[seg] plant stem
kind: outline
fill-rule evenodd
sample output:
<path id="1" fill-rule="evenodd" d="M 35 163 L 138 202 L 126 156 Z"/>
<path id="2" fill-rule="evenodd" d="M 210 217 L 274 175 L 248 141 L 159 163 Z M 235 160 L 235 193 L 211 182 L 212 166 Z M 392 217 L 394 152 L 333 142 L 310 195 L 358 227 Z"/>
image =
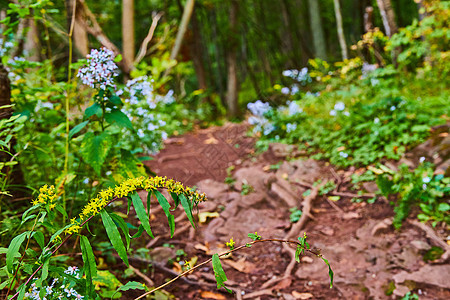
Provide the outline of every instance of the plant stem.
<path id="1" fill-rule="evenodd" d="M 256 240 L 242 245 L 219 255 L 218 254 L 219 258 L 244 248 L 249 248 L 251 245 L 264 242 L 278 242 L 291 244 L 295 244 L 299 246 L 304 250 L 316 256 L 321 256 L 321 254 L 312 250 L 304 248 L 299 241 L 290 240 L 286 240 L 273 238 L 274 239 L 266 239 Z M 183 272 L 176 277 L 171 280 L 136 298 L 133 300 L 138 300 L 143 298 L 148 295 L 155 292 L 155 291 L 159 290 L 175 281 L 198 268 L 212 261 L 212 258 L 211 258 L 203 262 L 190 269 Z"/>
<path id="2" fill-rule="evenodd" d="M 68 173 L 69 144 L 70 120 L 69 121 L 70 105 L 70 98 L 72 90 L 71 86 L 72 74 L 71 70 L 73 55 L 73 43 L 72 39 L 74 27 L 76 10 L 76 1 L 74 1 L 73 5 L 72 18 L 69 32 L 68 36 L 69 42 L 69 51 L 68 74 L 68 78 L 67 83 L 68 87 L 67 92 L 67 96 L 65 100 L 66 120 L 66 133 L 65 148 L 64 171 L 64 176 L 66 177 Z M 63 190 L 63 206 L 65 212 L 66 210 L 66 193 L 64 188 Z M 66 219 L 63 214 L 63 224 L 65 223 Z M 63 185 L 66 183 L 64 178 Z"/>

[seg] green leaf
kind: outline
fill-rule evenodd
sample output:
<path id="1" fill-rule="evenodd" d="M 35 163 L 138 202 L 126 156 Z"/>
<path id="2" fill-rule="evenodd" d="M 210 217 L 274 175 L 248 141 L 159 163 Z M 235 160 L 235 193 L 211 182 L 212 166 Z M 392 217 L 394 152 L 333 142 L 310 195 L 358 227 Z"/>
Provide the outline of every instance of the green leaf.
<path id="1" fill-rule="evenodd" d="M 82 257 L 84 264 L 84 270 L 86 277 L 86 290 L 88 295 L 94 291 L 94 285 L 93 287 L 92 279 L 97 276 L 97 266 L 95 261 L 95 257 L 93 253 L 92 248 L 87 237 L 83 235 L 81 235 L 80 240 L 80 244 L 82 252 Z"/>
<path id="2" fill-rule="evenodd" d="M 111 141 L 111 137 L 107 133 L 103 133 L 99 135 L 95 135 L 92 131 L 85 134 L 85 135 L 81 145 L 81 155 L 85 162 L 89 164 L 96 172 L 96 173 L 100 175 L 100 171 L 103 164 L 112 145 Z"/>
<path id="3" fill-rule="evenodd" d="M 128 282 L 124 285 L 120 286 L 114 293 L 111 297 L 112 299 L 117 292 L 122 291 L 126 291 L 132 289 L 146 290 L 146 286 L 144 284 L 137 282 L 133 281 L 129 281 L 131 282 Z"/>
<path id="4" fill-rule="evenodd" d="M 114 109 L 110 112 L 105 114 L 105 120 L 109 123 L 111 124 L 115 123 L 120 127 L 125 127 L 132 130 L 133 128 L 132 124 L 128 117 L 121 111 L 118 109 Z"/>
<path id="5" fill-rule="evenodd" d="M 8 250 L 6 254 L 6 261 L 7 269 L 9 274 L 13 274 L 14 273 L 13 264 L 16 253 L 18 253 L 22 244 L 24 241 L 26 237 L 29 232 L 27 231 L 15 237 L 11 242 L 8 248 Z"/>
<path id="6" fill-rule="evenodd" d="M 186 198 L 184 194 L 179 194 L 178 197 L 179 198 L 182 205 L 191 224 L 195 229 L 194 221 L 193 223 L 192 209 L 190 201 Z"/>
<path id="7" fill-rule="evenodd" d="M 127 246 L 126 247 L 127 251 L 129 249 L 131 240 L 129 232 L 129 229 L 126 223 L 123 218 L 113 213 L 110 214 L 110 215 L 115 223 L 116 222 L 121 229 L 124 234 Z"/>
<path id="8" fill-rule="evenodd" d="M 257 234 L 257 233 L 256 231 L 253 235 L 253 233 L 249 233 L 248 236 L 250 238 L 254 241 L 259 240 L 263 239 L 262 238 L 261 236 Z"/>
<path id="9" fill-rule="evenodd" d="M 96 116 L 101 117 L 102 113 L 102 109 L 99 103 L 95 102 L 94 104 L 86 109 L 84 115 L 88 118 L 94 115 L 98 115 Z"/>
<path id="10" fill-rule="evenodd" d="M 115 95 L 114 95 L 110 97 L 109 100 L 111 103 L 117 106 L 119 106 L 123 104 L 120 98 L 121 97 L 119 97 Z"/>
<path id="11" fill-rule="evenodd" d="M 136 213 L 143 227 L 150 237 L 154 238 L 154 237 L 151 230 L 149 218 L 145 210 L 145 208 L 142 201 L 137 192 L 135 192 L 130 195 L 132 202 L 135 208 Z"/>
<path id="12" fill-rule="evenodd" d="M 118 62 L 122 61 L 122 56 L 123 55 L 119 54 L 114 58 L 114 62 L 118 63 Z"/>
<path id="13" fill-rule="evenodd" d="M 140 237 L 144 231 L 144 229 L 142 225 L 139 225 L 138 230 L 131 238 L 134 238 L 132 239 Z"/>
<path id="14" fill-rule="evenodd" d="M 89 122 L 89 120 L 88 120 L 86 121 L 85 121 L 77 125 L 70 130 L 69 135 L 69 139 L 70 139 L 76 134 L 82 130 Z"/>
<path id="15" fill-rule="evenodd" d="M 100 212 L 104 226 L 111 243 L 117 252 L 120 258 L 124 261 L 127 266 L 129 266 L 126 250 L 117 227 L 107 212 L 104 209 L 100 211 Z"/>
<path id="16" fill-rule="evenodd" d="M 49 244 L 53 242 L 63 231 L 72 226 L 72 224 L 69 224 L 64 227 L 60 229 L 53 234 L 50 239 Z"/>
<path id="17" fill-rule="evenodd" d="M 170 215 L 170 205 L 168 201 L 159 191 L 155 190 L 154 193 L 166 216 L 168 220 L 169 225 L 171 234 L 170 235 L 171 239 L 172 238 L 174 233 L 175 227 L 174 217 L 171 213 Z"/>
<path id="18" fill-rule="evenodd" d="M 148 190 L 147 199 L 147 212 L 149 216 L 150 214 L 151 204 L 151 200 L 152 190 L 150 190 L 149 192 Z"/>
<path id="19" fill-rule="evenodd" d="M 171 210 L 173 211 L 178 207 L 180 203 L 180 199 L 178 195 L 178 194 L 171 192 L 170 191 L 171 196 L 174 201 L 174 205 L 175 207 Z"/>
<path id="20" fill-rule="evenodd" d="M 217 283 L 217 287 L 219 290 L 222 286 L 223 287 L 230 293 L 232 293 L 232 291 L 227 288 L 226 287 L 224 282 L 227 281 L 227 278 L 225 273 L 222 267 L 218 254 L 214 254 L 212 257 L 212 264 L 215 277 Z"/>
<path id="21" fill-rule="evenodd" d="M 34 232 L 33 235 L 33 237 L 39 245 L 41 249 L 43 249 L 45 245 L 45 243 L 44 234 L 41 232 Z"/>
<path id="22" fill-rule="evenodd" d="M 321 256 L 320 256 L 321 258 L 325 263 L 328 266 L 329 270 L 330 284 L 330 288 L 334 287 L 333 286 L 333 284 L 334 274 L 328 261 L 328 260 Z"/>
<path id="23" fill-rule="evenodd" d="M 450 205 L 447 203 L 440 203 L 438 206 L 438 210 L 442 212 L 446 212 L 446 211 L 450 210 Z"/>

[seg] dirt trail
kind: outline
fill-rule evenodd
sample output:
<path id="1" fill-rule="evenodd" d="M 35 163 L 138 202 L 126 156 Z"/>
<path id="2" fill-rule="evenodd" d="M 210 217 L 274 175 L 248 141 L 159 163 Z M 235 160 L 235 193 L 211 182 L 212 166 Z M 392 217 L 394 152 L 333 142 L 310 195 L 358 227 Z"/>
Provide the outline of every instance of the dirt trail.
<path id="1" fill-rule="evenodd" d="M 207 221 L 200 220 L 196 230 L 190 228 L 186 219 L 179 217 L 176 234 L 173 239 L 164 238 L 166 221 L 161 211 L 154 212 L 158 225 L 155 233 L 161 232 L 162 237 L 148 243 L 152 259 L 160 261 L 166 268 L 179 269 L 180 263 L 166 264 L 168 258 L 176 261 L 175 251 L 161 245 L 171 243 L 186 251 L 187 255 L 183 260 L 195 257 L 201 262 L 209 258 L 211 254 L 225 251 L 225 242 L 233 238 L 238 245 L 248 242 L 247 234 L 256 231 L 265 238 L 296 238 L 306 232 L 311 246 L 322 253 L 329 261 L 335 273 L 334 288 L 329 288 L 328 270 L 323 262 L 315 257 L 307 256 L 302 258 L 301 263 L 293 265 L 290 248 L 277 243 L 264 243 L 237 253 L 222 262 L 228 278 L 227 286 L 234 291 L 233 296 L 215 288 L 211 266 L 204 267 L 188 276 L 187 280 L 175 282 L 167 290 L 179 299 L 398 299 L 412 289 L 422 299 L 450 299 L 450 265 L 442 262 L 425 263 L 422 256 L 433 246 L 449 247 L 431 231 L 416 224 L 412 219 L 396 232 L 392 226 L 392 207 L 380 197 L 374 204 L 352 202 L 352 197 L 358 192 L 349 189 L 352 171 L 336 170 L 330 165 L 303 157 L 292 158 L 294 154 L 291 147 L 275 144 L 266 152 L 255 156 L 253 148 L 254 140 L 245 136 L 246 125 L 228 124 L 222 127 L 214 127 L 169 140 L 164 150 L 146 164 L 159 175 L 165 175 L 195 186 L 208 195 L 209 201 L 199 205 L 199 216 Z M 333 201 L 326 195 L 314 194 L 319 191 L 311 185 L 319 179 L 334 181 L 338 186 L 333 193 L 341 196 L 339 201 Z M 305 224 L 301 229 L 289 220 L 291 206 L 305 210 L 309 199 L 311 206 L 311 214 L 305 217 Z M 223 183 L 227 175 L 226 168 L 235 166 L 230 184 Z M 161 284 L 169 275 L 155 272 L 154 281 Z M 373 192 L 374 186 L 369 184 L 365 193 Z"/>

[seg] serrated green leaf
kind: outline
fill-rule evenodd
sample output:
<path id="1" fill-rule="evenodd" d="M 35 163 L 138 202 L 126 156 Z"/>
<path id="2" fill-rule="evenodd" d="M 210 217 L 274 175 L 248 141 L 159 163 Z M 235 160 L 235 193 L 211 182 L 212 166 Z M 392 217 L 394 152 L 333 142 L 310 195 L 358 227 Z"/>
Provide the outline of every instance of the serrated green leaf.
<path id="1" fill-rule="evenodd" d="M 180 200 L 180 202 L 185 211 L 188 218 L 192 226 L 195 228 L 195 225 L 193 220 L 192 209 L 190 201 L 186 198 L 184 194 L 179 194 L 178 197 Z"/>
<path id="2" fill-rule="evenodd" d="M 212 257 L 212 264 L 215 277 L 217 283 L 217 287 L 219 290 L 222 286 L 223 287 L 230 293 L 232 293 L 232 291 L 225 287 L 225 281 L 227 281 L 227 278 L 225 273 L 222 267 L 218 254 L 214 254 Z"/>
<path id="3" fill-rule="evenodd" d="M 111 213 L 110 216 L 112 217 L 113 221 L 117 223 L 117 224 L 124 234 L 127 246 L 126 247 L 127 251 L 128 250 L 130 246 L 131 238 L 129 233 L 129 229 L 126 223 L 123 218 L 117 215 L 118 214 Z"/>
<path id="4" fill-rule="evenodd" d="M 133 128 L 131 121 L 129 119 L 121 110 L 117 109 L 114 109 L 110 112 L 105 114 L 105 119 L 108 123 L 112 124 L 114 123 L 118 125 L 120 127 L 125 127 L 132 130 Z"/>
<path id="5" fill-rule="evenodd" d="M 89 122 L 89 120 L 88 120 L 86 121 L 85 121 L 77 125 L 70 130 L 69 135 L 69 139 L 70 139 L 76 134 L 82 130 Z"/>
<path id="6" fill-rule="evenodd" d="M 29 232 L 27 231 L 15 237 L 11 242 L 8 248 L 8 250 L 6 254 L 6 261 L 7 269 L 9 274 L 13 274 L 14 271 L 13 266 L 15 255 L 19 252 L 20 248 L 26 237 Z"/>
<path id="7" fill-rule="evenodd" d="M 95 102 L 94 104 L 86 109 L 84 115 L 88 118 L 94 115 L 98 115 L 96 116 L 101 117 L 102 113 L 102 109 L 99 103 Z"/>
<path id="8" fill-rule="evenodd" d="M 93 278 L 97 276 L 97 266 L 95 261 L 95 257 L 93 253 L 92 248 L 87 237 L 83 235 L 81 235 L 80 240 L 80 244 L 82 252 L 82 257 L 84 264 L 84 270 L 86 277 L 86 288 L 87 294 L 89 294 L 93 292 L 94 288 L 92 281 Z"/>
<path id="9" fill-rule="evenodd" d="M 170 205 L 168 201 L 159 191 L 155 190 L 154 193 L 166 216 L 168 220 L 169 225 L 171 234 L 170 233 L 170 237 L 173 237 L 174 232 L 175 228 L 174 216 L 171 214 L 170 213 Z"/>
<path id="10" fill-rule="evenodd" d="M 133 192 L 130 196 L 137 215 L 143 227 L 150 237 L 154 238 L 154 237 L 151 230 L 150 224 L 149 217 L 146 212 L 142 201 L 137 192 Z"/>
<path id="11" fill-rule="evenodd" d="M 103 133 L 99 135 L 95 135 L 92 131 L 85 134 L 85 135 L 81 145 L 81 155 L 85 162 L 89 164 L 95 170 L 97 174 L 100 174 L 100 171 L 103 164 L 112 145 L 111 141 L 111 137 L 107 133 Z"/>
<path id="12" fill-rule="evenodd" d="M 128 267 L 129 265 L 126 250 L 117 227 L 108 213 L 103 209 L 100 212 L 105 229 L 110 240 L 112 245 L 117 252 L 119 256 L 124 262 Z"/>

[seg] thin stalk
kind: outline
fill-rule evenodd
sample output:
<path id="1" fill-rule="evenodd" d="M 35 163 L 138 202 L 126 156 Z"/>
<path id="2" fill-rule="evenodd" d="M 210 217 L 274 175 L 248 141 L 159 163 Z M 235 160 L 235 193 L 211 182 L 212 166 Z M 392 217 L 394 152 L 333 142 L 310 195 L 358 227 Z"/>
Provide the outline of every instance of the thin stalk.
<path id="1" fill-rule="evenodd" d="M 25 256 L 26 250 L 28 249 L 29 243 L 31 239 L 31 234 L 33 231 L 37 223 L 37 221 L 40 215 L 40 212 L 39 212 L 35 219 L 34 223 L 32 227 L 31 232 L 28 237 L 27 244 L 26 244 L 24 252 L 17 267 L 13 277 L 9 286 L 8 285 L 8 290 L 6 294 L 5 298 L 6 300 L 10 292 L 15 279 L 17 275 L 21 265 Z"/>
<path id="2" fill-rule="evenodd" d="M 71 86 L 72 74 L 71 69 L 73 54 L 73 43 L 72 39 L 74 27 L 76 10 L 76 5 L 77 1 L 74 1 L 73 5 L 72 18 L 68 37 L 69 41 L 69 54 L 68 71 L 68 75 L 67 86 L 68 84 L 67 96 L 65 100 L 66 120 L 66 133 L 65 148 L 64 171 L 64 175 L 67 176 L 68 172 L 69 145 L 69 134 L 70 130 L 69 121 L 70 99 L 72 90 Z M 64 188 L 63 190 L 63 207 L 66 212 L 66 193 Z M 63 225 L 65 222 L 65 216 L 63 216 Z"/>
<path id="3" fill-rule="evenodd" d="M 254 244 L 265 242 L 278 242 L 299 245 L 303 250 L 308 252 L 316 256 L 321 256 L 321 254 L 312 250 L 304 248 L 299 241 L 289 240 L 278 239 L 274 238 L 275 239 L 266 239 L 256 240 L 242 245 L 219 255 L 218 254 L 219 258 L 244 248 L 250 248 Z M 212 261 L 212 258 L 207 260 L 184 272 L 180 274 L 176 277 L 169 281 L 159 286 L 148 292 L 147 292 L 136 298 L 133 300 L 138 300 L 143 298 L 148 295 L 156 291 L 161 289 L 175 281 L 198 268 Z"/>

